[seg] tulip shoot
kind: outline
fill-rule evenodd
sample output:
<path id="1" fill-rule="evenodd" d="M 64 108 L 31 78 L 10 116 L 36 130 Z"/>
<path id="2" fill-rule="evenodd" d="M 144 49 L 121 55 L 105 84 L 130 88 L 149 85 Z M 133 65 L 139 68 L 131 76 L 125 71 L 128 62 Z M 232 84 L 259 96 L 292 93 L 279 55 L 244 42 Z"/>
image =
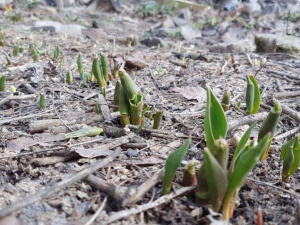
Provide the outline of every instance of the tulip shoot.
<path id="1" fill-rule="evenodd" d="M 207 148 L 209 148 L 210 149 L 213 145 L 215 140 L 219 138 L 225 138 L 227 133 L 227 122 L 225 114 L 221 105 L 216 98 L 213 93 L 210 87 L 207 87 L 207 95 L 206 112 L 204 120 L 204 124 L 206 140 Z"/>
<path id="2" fill-rule="evenodd" d="M 199 162 L 195 160 L 191 160 L 184 168 L 184 173 L 182 182 L 182 186 L 184 186 L 184 187 L 197 185 L 196 168 L 196 167 L 199 163 Z"/>
<path id="3" fill-rule="evenodd" d="M 42 110 L 45 108 L 45 95 L 44 94 L 40 94 L 39 105 L 39 109 Z"/>
<path id="4" fill-rule="evenodd" d="M 140 88 L 138 87 L 127 73 L 124 69 L 120 69 L 119 72 L 119 74 L 122 86 L 124 91 L 126 95 L 129 100 L 135 100 L 136 98 L 136 96 Z"/>
<path id="5" fill-rule="evenodd" d="M 0 91 L 4 92 L 5 90 L 6 80 L 6 76 L 4 75 L 0 77 Z"/>
<path id="6" fill-rule="evenodd" d="M 94 75 L 95 76 L 99 86 L 102 88 L 102 87 L 106 87 L 107 84 L 106 83 L 101 70 L 100 68 L 99 61 L 96 57 L 93 61 L 92 67 L 92 71 Z"/>
<path id="7" fill-rule="evenodd" d="M 265 148 L 267 147 L 271 139 L 270 134 L 267 134 L 261 139 L 257 145 L 250 148 L 244 148 L 242 152 L 240 152 L 237 159 L 233 161 L 234 165 L 230 165 L 234 167 L 231 173 L 228 173 L 228 186 L 223 202 L 223 215 L 225 220 L 229 220 L 232 216 L 234 211 L 236 198 L 239 190 L 243 184 L 248 174 L 254 167 L 263 153 Z"/>
<path id="8" fill-rule="evenodd" d="M 262 139 L 267 133 L 271 133 L 271 137 L 273 137 L 277 125 L 279 120 L 280 115 L 282 111 L 282 109 L 279 102 L 276 99 L 274 102 L 274 106 L 270 111 L 267 117 L 264 121 L 259 131 L 258 136 L 258 141 Z M 271 139 L 269 143 L 269 144 L 266 148 L 263 155 L 262 155 L 260 160 L 263 161 L 267 158 L 268 153 L 271 143 Z"/>
<path id="9" fill-rule="evenodd" d="M 247 80 L 246 99 L 246 113 L 249 114 L 254 114 L 258 112 L 260 105 L 260 99 L 261 99 L 258 85 L 253 75 L 249 76 L 247 76 Z"/>
<path id="10" fill-rule="evenodd" d="M 59 47 L 57 46 L 54 51 L 54 59 L 57 59 L 59 56 Z"/>
<path id="11" fill-rule="evenodd" d="M 300 153 L 299 136 L 300 134 L 297 134 L 295 138 L 286 143 L 283 147 L 280 157 L 281 160 L 283 160 L 282 175 L 282 180 L 285 182 L 289 182 L 290 176 L 293 173 L 297 170 L 300 164 Z"/>
<path id="12" fill-rule="evenodd" d="M 162 118 L 163 112 L 162 110 L 158 110 L 155 114 L 154 118 L 153 129 L 160 129 L 161 122 Z"/>
<path id="13" fill-rule="evenodd" d="M 120 95 L 121 85 L 120 81 L 117 81 L 116 84 L 114 94 L 114 107 L 113 111 L 115 112 L 119 111 L 120 107 L 119 108 L 120 100 Z"/>
<path id="14" fill-rule="evenodd" d="M 191 140 L 191 138 L 188 138 L 185 142 L 185 143 L 172 153 L 169 156 L 166 161 L 165 168 L 165 172 L 162 185 L 162 194 L 165 195 L 170 193 L 172 185 L 172 182 L 175 176 L 175 174 L 180 165 L 188 150 Z"/>
<path id="15" fill-rule="evenodd" d="M 231 93 L 226 89 L 223 95 L 223 97 L 221 103 L 222 106 L 224 111 L 228 111 L 229 109 L 230 103 L 230 99 Z"/>
<path id="16" fill-rule="evenodd" d="M 78 71 L 80 75 L 81 78 L 83 78 L 83 74 L 84 74 L 83 70 L 82 59 L 81 54 L 79 54 L 77 59 L 77 63 Z"/>

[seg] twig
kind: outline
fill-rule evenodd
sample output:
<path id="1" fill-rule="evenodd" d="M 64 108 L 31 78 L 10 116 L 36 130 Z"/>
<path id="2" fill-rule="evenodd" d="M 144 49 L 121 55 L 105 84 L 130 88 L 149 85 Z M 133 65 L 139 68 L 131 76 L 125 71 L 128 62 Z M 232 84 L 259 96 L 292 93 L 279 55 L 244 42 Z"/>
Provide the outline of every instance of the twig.
<path id="1" fill-rule="evenodd" d="M 58 183 L 53 186 L 44 189 L 39 192 L 29 196 L 10 205 L 0 210 L 0 218 L 2 218 L 14 212 L 41 200 L 48 197 L 72 184 L 81 180 L 91 174 L 95 172 L 99 169 L 103 167 L 114 160 L 120 153 L 121 152 L 121 148 L 117 148 L 110 156 L 95 163 L 90 166 L 89 167 L 73 176 L 69 177 Z"/>
<path id="2" fill-rule="evenodd" d="M 274 98 L 279 99 L 283 98 L 296 97 L 300 96 L 300 91 L 287 91 L 289 92 L 284 92 L 274 93 L 268 96 L 268 98 L 272 99 Z"/>
<path id="3" fill-rule="evenodd" d="M 100 106 L 101 113 L 103 117 L 104 121 L 108 121 L 111 120 L 112 117 L 111 116 L 110 111 L 105 98 L 102 94 L 99 93 L 98 95 L 98 99 Z"/>
<path id="4" fill-rule="evenodd" d="M 156 207 L 169 201 L 174 198 L 183 194 L 187 192 L 189 192 L 195 189 L 195 186 L 191 186 L 193 187 L 184 187 L 178 190 L 167 195 L 165 195 L 161 197 L 155 201 L 142 205 L 139 206 L 135 208 L 132 208 L 128 210 L 123 210 L 116 213 L 110 216 L 104 223 L 105 224 L 109 224 L 113 222 L 129 216 L 137 214 L 152 208 Z"/>
<path id="5" fill-rule="evenodd" d="M 266 117 L 268 113 L 266 112 L 263 112 L 255 114 L 246 116 L 242 118 L 241 118 L 231 121 L 228 122 L 228 132 L 230 132 L 233 128 L 244 125 L 248 124 L 252 124 L 254 122 L 258 121 L 262 121 Z"/>
<path id="6" fill-rule="evenodd" d="M 138 187 L 137 188 L 120 186 L 102 179 L 93 175 L 89 175 L 85 180 L 87 182 L 91 185 L 96 188 L 100 191 L 105 193 L 109 195 L 115 199 L 119 202 L 121 207 L 125 207 L 129 205 L 133 204 L 142 199 L 142 198 L 162 177 L 164 173 L 164 168 L 158 171 L 151 176 L 147 181 L 143 183 Z"/>
<path id="7" fill-rule="evenodd" d="M 187 65 L 182 63 L 171 60 L 169 60 L 169 62 L 177 66 L 184 67 L 182 68 L 187 68 Z"/>
<path id="8" fill-rule="evenodd" d="M 251 58 L 249 54 L 246 54 L 247 59 L 249 63 L 251 66 L 252 67 L 253 67 L 253 63 Z"/>
<path id="9" fill-rule="evenodd" d="M 100 206 L 93 216 L 83 225 L 91 225 L 94 221 L 99 215 L 105 206 L 107 201 L 107 197 L 105 197 L 105 198 Z"/>
<path id="10" fill-rule="evenodd" d="M 53 110 L 49 110 L 47 111 L 46 111 L 42 113 L 36 114 L 32 114 L 25 116 L 17 117 L 13 118 L 1 119 L 0 121 L 0 125 L 3 124 L 12 122 L 21 120 L 33 118 L 44 117 L 44 116 L 48 117 L 52 117 L 56 115 L 55 113 L 51 113 L 47 114 L 49 112 Z"/>
<path id="11" fill-rule="evenodd" d="M 255 179 L 249 178 L 247 178 L 247 180 L 255 182 L 259 184 L 271 187 L 287 193 L 295 196 L 299 198 L 300 198 L 300 195 L 299 195 L 295 193 L 280 187 L 275 186 L 266 182 L 263 182 Z"/>
<path id="12" fill-rule="evenodd" d="M 300 127 L 297 127 L 291 130 L 286 132 L 274 137 L 274 138 L 272 139 L 277 141 L 285 138 L 293 134 L 298 132 L 300 129 Z"/>
<path id="13" fill-rule="evenodd" d="M 0 101 L 0 106 L 4 104 L 5 104 L 11 100 L 22 100 L 27 99 L 36 98 L 36 95 L 35 94 L 32 94 L 28 95 L 19 95 L 21 96 L 10 95 Z"/>
<path id="14" fill-rule="evenodd" d="M 157 88 L 157 89 L 161 90 L 161 87 L 158 83 L 156 79 L 153 74 L 151 69 L 147 70 L 150 71 L 148 73 L 152 79 L 154 83 Z"/>
<path id="15" fill-rule="evenodd" d="M 269 74 L 273 74 L 279 76 L 281 78 L 285 79 L 289 81 L 293 81 L 290 79 L 300 80 L 300 77 L 299 76 L 287 74 L 283 72 L 272 70 L 268 70 L 267 73 Z"/>

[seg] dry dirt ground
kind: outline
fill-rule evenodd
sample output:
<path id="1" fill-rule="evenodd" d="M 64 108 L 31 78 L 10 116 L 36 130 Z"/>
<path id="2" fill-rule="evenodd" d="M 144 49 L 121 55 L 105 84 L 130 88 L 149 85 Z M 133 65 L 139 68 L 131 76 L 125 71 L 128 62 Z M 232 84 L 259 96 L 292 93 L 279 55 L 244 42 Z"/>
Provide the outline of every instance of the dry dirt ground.
<path id="1" fill-rule="evenodd" d="M 252 137 L 257 136 L 258 130 L 272 103 L 272 99 L 275 95 L 284 107 L 267 160 L 258 163 L 239 192 L 239 203 L 231 220 L 232 224 L 256 224 L 257 211 L 261 208 L 264 224 L 300 224 L 299 211 L 300 176 L 298 171 L 291 176 L 290 183 L 282 183 L 281 178 L 282 161 L 278 160 L 282 146 L 299 132 L 299 105 L 300 63 L 299 56 L 286 53 L 271 52 L 257 55 L 253 41 L 253 34 L 257 32 L 272 32 L 279 35 L 286 32 L 299 36 L 299 20 L 287 22 L 288 12 L 283 10 L 281 14 L 271 13 L 261 16 L 245 15 L 232 20 L 237 15 L 223 12 L 219 15 L 214 10 L 190 11 L 189 23 L 202 35 L 190 40 L 184 39 L 179 31 L 165 30 L 165 37 L 158 37 L 161 43 L 148 47 L 138 41 L 153 35 L 159 29 L 169 29 L 168 24 L 160 25 L 171 18 L 164 12 L 146 17 L 140 6 L 128 6 L 124 12 L 105 12 L 99 9 L 93 13 L 84 11 L 82 7 L 73 7 L 58 13 L 51 7 L 40 5 L 33 9 L 17 4 L 13 7 L 13 13 L 21 12 L 21 21 L 12 22 L 7 11 L 1 11 L 0 27 L 6 43 L 6 47 L 0 47 L 0 75 L 6 75 L 6 92 L 0 92 L 0 218 L 11 213 L 10 221 L 2 224 L 201 224 L 221 223 L 221 214 L 214 214 L 206 208 L 196 206 L 193 191 L 187 191 L 180 196 L 161 199 L 162 168 L 167 156 L 182 144 L 188 136 L 192 135 L 192 144 L 173 184 L 173 190 L 182 190 L 180 185 L 184 163 L 192 159 L 203 161 L 205 143 L 203 125 L 206 97 L 205 86 L 210 85 L 219 100 L 226 88 L 231 92 L 230 110 L 226 112 L 230 130 L 226 138 L 230 140 L 236 128 L 243 124 L 258 121 Z M 81 54 L 85 73 L 90 73 L 93 58 L 100 53 L 105 53 L 115 64 L 126 61 L 127 71 L 144 93 L 144 99 L 151 106 L 164 111 L 161 129 L 157 131 L 151 130 L 152 122 L 145 121 L 144 129 L 136 135 L 136 127 L 122 128 L 118 114 L 112 112 L 115 80 L 108 85 L 106 101 L 101 106 L 102 115 L 95 114 L 95 102 L 98 98 L 99 89 L 97 84 L 83 82 L 77 70 L 77 56 Z M 245 112 L 246 75 L 254 74 L 264 94 L 258 115 L 249 120 Z M 104 128 L 104 134 L 94 137 L 83 137 L 66 139 L 64 134 L 88 125 Z M 249 46 L 237 46 L 238 50 L 212 50 L 217 44 L 234 38 L 249 40 Z M 67 24 L 77 24 L 79 28 L 74 26 L 53 28 L 32 28 L 36 22 L 50 20 Z M 29 50 L 30 45 L 39 50 L 39 62 L 34 62 Z M 39 95 L 45 93 L 46 103 L 45 110 L 39 110 Z M 13 57 L 13 47 L 19 43 L 25 51 Z M 75 78 L 73 84 L 66 84 L 66 72 L 71 72 Z M 52 53 L 57 45 L 60 50 L 59 58 L 55 60 Z M 268 59 L 266 65 L 262 66 L 254 64 L 264 58 Z M 11 84 L 18 90 L 13 96 L 9 94 Z M 181 9 L 173 11 L 173 16 L 180 15 Z M 11 59 L 11 65 L 7 63 L 6 55 Z M 218 18 L 215 25 L 212 15 Z M 154 207 L 143 210 L 149 204 Z M 130 208 L 136 211 L 122 211 Z M 99 28 L 91 28 L 93 23 Z M 81 26 L 86 28 L 81 34 Z M 106 105 L 110 110 L 108 114 Z"/>

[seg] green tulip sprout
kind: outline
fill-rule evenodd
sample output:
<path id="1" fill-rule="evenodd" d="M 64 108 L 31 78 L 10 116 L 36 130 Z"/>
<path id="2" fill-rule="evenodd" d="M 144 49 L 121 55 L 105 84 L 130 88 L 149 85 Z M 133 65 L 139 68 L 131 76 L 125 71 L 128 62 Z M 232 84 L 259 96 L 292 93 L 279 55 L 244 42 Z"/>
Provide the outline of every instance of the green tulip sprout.
<path id="1" fill-rule="evenodd" d="M 170 154 L 166 161 L 165 168 L 165 172 L 162 185 L 162 194 L 165 195 L 170 193 L 172 185 L 172 182 L 175 176 L 176 172 L 180 165 L 183 159 L 187 152 L 191 142 L 191 138 L 188 138 L 182 146 L 177 149 L 177 150 Z"/>
<path id="2" fill-rule="evenodd" d="M 282 180 L 285 182 L 289 182 L 290 176 L 293 173 L 297 170 L 300 164 L 300 151 L 299 138 L 300 134 L 299 133 L 296 137 L 286 143 L 283 147 L 280 157 L 281 160 L 283 160 L 282 175 Z"/>

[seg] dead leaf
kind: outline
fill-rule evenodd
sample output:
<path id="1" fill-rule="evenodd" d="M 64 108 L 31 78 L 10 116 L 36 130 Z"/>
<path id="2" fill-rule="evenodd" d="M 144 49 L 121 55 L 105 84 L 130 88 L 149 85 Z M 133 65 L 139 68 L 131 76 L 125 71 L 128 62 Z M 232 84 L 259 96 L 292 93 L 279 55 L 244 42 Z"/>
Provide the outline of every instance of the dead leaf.
<path id="1" fill-rule="evenodd" d="M 143 69 L 149 65 L 147 64 L 144 56 L 141 52 L 137 51 L 133 51 L 131 54 L 125 57 L 126 65 L 126 67 L 131 68 L 129 69 L 135 68 L 139 69 Z"/>
<path id="2" fill-rule="evenodd" d="M 7 142 L 7 150 L 10 151 L 18 153 L 22 150 L 34 145 L 41 143 L 49 142 L 60 141 L 65 139 L 65 135 L 62 134 L 54 135 L 46 133 L 41 133 L 43 134 L 36 134 L 32 136 L 34 137 L 23 137 Z"/>
<path id="3" fill-rule="evenodd" d="M 188 86 L 178 87 L 171 89 L 171 90 L 181 94 L 183 97 L 189 100 L 191 100 L 195 99 L 200 103 L 201 103 L 205 102 L 206 98 L 206 90 L 198 85 L 196 86 Z"/>

